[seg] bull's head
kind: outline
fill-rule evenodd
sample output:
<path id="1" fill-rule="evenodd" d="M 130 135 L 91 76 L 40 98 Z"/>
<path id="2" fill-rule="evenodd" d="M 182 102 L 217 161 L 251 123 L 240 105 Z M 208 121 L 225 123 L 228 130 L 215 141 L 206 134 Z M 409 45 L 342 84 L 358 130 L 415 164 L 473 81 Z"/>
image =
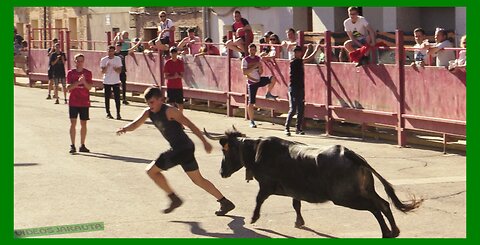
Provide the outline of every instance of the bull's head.
<path id="1" fill-rule="evenodd" d="M 230 177 L 234 173 L 240 169 L 244 166 L 241 155 L 241 143 L 237 137 L 245 137 L 245 135 L 236 130 L 233 126 L 233 130 L 229 130 L 224 133 L 226 134 L 214 136 L 209 133 L 204 129 L 204 134 L 205 132 L 206 137 L 212 140 L 219 140 L 220 145 L 222 146 L 223 158 L 221 164 L 220 175 L 224 178 Z"/>

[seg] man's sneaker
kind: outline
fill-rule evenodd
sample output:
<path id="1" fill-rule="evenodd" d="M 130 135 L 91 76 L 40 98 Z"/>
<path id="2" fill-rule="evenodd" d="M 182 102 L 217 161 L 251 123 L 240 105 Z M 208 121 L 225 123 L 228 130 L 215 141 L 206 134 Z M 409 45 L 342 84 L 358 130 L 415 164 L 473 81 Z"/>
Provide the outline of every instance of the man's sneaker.
<path id="1" fill-rule="evenodd" d="M 66 104 L 68 103 L 66 98 L 64 101 L 65 105 Z"/>
<path id="2" fill-rule="evenodd" d="M 296 132 L 295 133 L 299 135 L 305 135 L 305 132 L 301 130 L 296 130 Z"/>
<path id="3" fill-rule="evenodd" d="M 46 99 L 48 100 L 52 99 L 51 95 L 49 93 Z"/>
<path id="4" fill-rule="evenodd" d="M 254 121 L 251 121 L 250 123 L 250 127 L 253 128 L 257 128 L 257 127 Z"/>
<path id="5" fill-rule="evenodd" d="M 123 102 L 124 105 L 129 105 L 129 102 L 125 100 Z"/>
<path id="6" fill-rule="evenodd" d="M 57 98 L 55 102 L 55 104 L 59 104 L 59 99 Z"/>
<path id="7" fill-rule="evenodd" d="M 74 145 L 72 145 L 71 144 L 69 153 L 72 154 L 76 153 L 76 149 Z"/>
<path id="8" fill-rule="evenodd" d="M 169 213 L 170 213 L 183 204 L 183 201 L 174 193 L 170 194 L 168 196 L 171 200 L 170 207 L 162 211 L 166 214 Z"/>
<path id="9" fill-rule="evenodd" d="M 117 114 L 117 115 L 116 119 L 119 120 L 121 120 L 122 119 L 120 115 L 121 114 Z"/>
<path id="10" fill-rule="evenodd" d="M 268 99 L 269 99 L 275 100 L 279 97 L 271 94 L 272 93 L 267 93 L 266 95 L 265 93 L 265 98 Z"/>
<path id="11" fill-rule="evenodd" d="M 291 136 L 290 130 L 289 129 L 285 129 L 285 131 L 284 131 L 286 136 Z"/>
<path id="12" fill-rule="evenodd" d="M 356 67 L 357 67 L 368 64 L 368 62 L 369 58 L 366 56 L 362 56 L 359 61 L 355 66 Z"/>
<path id="13" fill-rule="evenodd" d="M 87 153 L 91 151 L 89 149 L 84 146 L 86 145 L 81 144 L 83 145 L 79 148 L 79 152 L 86 152 Z"/>
<path id="14" fill-rule="evenodd" d="M 227 213 L 235 208 L 235 205 L 229 200 L 224 197 L 220 200 L 217 201 L 220 203 L 220 209 L 214 213 L 218 216 L 223 216 L 227 214 Z"/>
<path id="15" fill-rule="evenodd" d="M 106 116 L 107 119 L 114 119 L 114 118 L 109 112 Z"/>

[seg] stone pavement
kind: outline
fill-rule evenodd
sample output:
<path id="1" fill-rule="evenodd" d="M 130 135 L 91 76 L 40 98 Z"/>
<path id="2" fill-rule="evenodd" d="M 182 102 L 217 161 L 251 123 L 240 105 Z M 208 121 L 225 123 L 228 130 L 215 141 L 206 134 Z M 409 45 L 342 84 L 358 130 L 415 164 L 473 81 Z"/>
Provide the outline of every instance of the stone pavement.
<path id="1" fill-rule="evenodd" d="M 258 185 L 257 181 L 245 182 L 244 169 L 227 179 L 222 179 L 218 173 L 222 156 L 220 145 L 216 142 L 210 141 L 214 147 L 212 154 L 206 154 L 200 141 L 187 129 L 187 133 L 197 145 L 196 154 L 202 174 L 219 188 L 238 207 L 224 217 L 216 217 L 213 212 L 219 208 L 216 200 L 191 182 L 179 166 L 166 172 L 166 177 L 176 191 L 184 200 L 184 205 L 169 215 L 161 212 L 168 204 L 166 196 L 144 173 L 145 166 L 160 153 L 168 148 L 168 144 L 152 124 L 147 123 L 135 131 L 122 136 L 115 135 L 115 130 L 139 115 L 146 104 L 134 102 L 127 106 L 122 106 L 122 121 L 106 119 L 102 97 L 92 97 L 91 119 L 88 123 L 87 146 L 92 153 L 70 155 L 68 108 L 65 104 L 55 105 L 53 100 L 44 100 L 48 92 L 44 89 L 15 86 L 14 91 L 14 229 L 20 229 L 97 222 L 104 222 L 106 228 L 102 231 L 56 235 L 49 237 L 147 237 L 173 237 L 192 238 L 196 237 L 231 238 L 348 238 L 381 237 L 381 232 L 376 220 L 369 212 L 362 212 L 334 205 L 330 202 L 319 204 L 302 203 L 302 212 L 307 226 L 301 229 L 294 228 L 295 213 L 291 205 L 291 198 L 272 196 L 262 206 L 261 218 L 253 225 L 249 223 L 254 208 Z M 342 144 L 363 156 L 377 171 L 394 185 L 401 200 L 405 200 L 412 194 L 425 200 L 421 207 L 406 215 L 392 207 L 393 214 L 401 231 L 400 237 L 466 237 L 466 156 L 409 148 L 399 148 L 392 144 L 379 141 L 362 141 L 356 138 L 338 137 L 326 137 L 319 132 L 307 130 L 307 136 L 291 136 L 289 139 L 319 146 Z M 282 125 L 259 121 L 257 129 L 251 129 L 243 118 L 231 118 L 218 114 L 188 110 L 184 113 L 200 128 L 205 128 L 212 132 L 223 132 L 232 125 L 248 136 L 276 136 L 285 138 Z M 380 183 L 376 178 L 377 193 L 386 199 L 386 195 Z M 111 105 L 114 112 L 113 99 Z"/>

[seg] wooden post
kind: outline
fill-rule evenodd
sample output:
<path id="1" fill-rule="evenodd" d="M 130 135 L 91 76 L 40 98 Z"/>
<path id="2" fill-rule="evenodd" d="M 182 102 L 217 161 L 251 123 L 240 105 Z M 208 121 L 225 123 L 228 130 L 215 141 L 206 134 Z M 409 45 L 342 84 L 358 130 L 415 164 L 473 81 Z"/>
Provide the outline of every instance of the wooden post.
<path id="1" fill-rule="evenodd" d="M 326 135 L 332 135 L 333 131 L 333 126 L 332 107 L 331 109 L 332 103 L 332 94 L 331 73 L 332 51 L 331 35 L 331 31 L 325 31 L 325 45 L 324 52 L 325 50 L 326 60 L 325 65 L 327 70 L 326 93 L 326 100 L 325 104 L 326 108 L 326 114 L 325 119 L 326 123 L 325 130 Z"/>

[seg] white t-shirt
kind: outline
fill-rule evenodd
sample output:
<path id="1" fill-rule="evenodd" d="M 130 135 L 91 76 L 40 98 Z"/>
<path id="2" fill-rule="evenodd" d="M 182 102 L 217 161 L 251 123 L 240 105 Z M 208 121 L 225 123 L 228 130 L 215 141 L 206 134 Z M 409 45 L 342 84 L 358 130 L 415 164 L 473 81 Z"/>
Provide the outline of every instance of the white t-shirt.
<path id="1" fill-rule="evenodd" d="M 455 52 L 452 50 L 441 50 L 436 53 L 436 65 L 437 67 L 442 66 L 448 67 L 450 59 L 451 60 L 455 60 Z M 441 49 L 448 47 L 453 47 L 452 43 L 448 40 L 446 40 L 442 42 L 435 45 L 436 48 Z"/>
<path id="2" fill-rule="evenodd" d="M 122 67 L 122 64 L 121 59 L 119 56 L 115 56 L 111 59 L 107 56 L 106 56 L 101 59 L 100 63 L 100 67 L 106 67 L 106 72 L 103 77 L 103 84 L 110 85 L 112 85 L 120 83 L 120 77 L 119 73 L 115 72 L 114 68 Z M 109 64 L 108 67 L 107 66 L 107 62 Z"/>
<path id="3" fill-rule="evenodd" d="M 344 24 L 344 29 L 346 32 L 350 31 L 357 40 L 365 39 L 368 33 L 367 30 L 368 23 L 366 19 L 362 16 L 358 16 L 357 22 L 353 23 L 351 18 L 346 19 L 343 24 Z"/>
<path id="4" fill-rule="evenodd" d="M 457 65 L 466 65 L 466 50 L 462 50 L 459 52 L 459 56 L 457 60 Z"/>
<path id="5" fill-rule="evenodd" d="M 243 57 L 242 63 L 242 67 L 241 65 L 242 70 L 248 68 L 249 64 L 258 63 L 256 62 L 261 62 L 260 57 L 255 55 L 256 56 L 250 57 L 252 56 L 248 56 L 244 58 Z M 249 78 L 253 78 L 252 79 L 248 79 L 247 77 L 247 82 L 248 84 L 252 84 L 258 82 L 259 82 L 260 78 L 259 68 L 254 68 L 248 75 Z"/>
<path id="6" fill-rule="evenodd" d="M 426 49 L 421 49 L 421 44 L 416 44 L 412 47 L 415 48 L 414 53 L 414 60 L 415 62 L 419 62 L 423 61 L 425 62 L 427 57 L 427 53 Z"/>
<path id="7" fill-rule="evenodd" d="M 170 19 L 167 18 L 165 21 L 166 22 L 160 22 L 159 30 L 161 31 L 165 29 L 170 29 L 173 25 L 174 27 L 174 22 Z M 165 31 L 162 35 L 161 38 L 169 37 L 170 33 L 169 31 Z"/>

